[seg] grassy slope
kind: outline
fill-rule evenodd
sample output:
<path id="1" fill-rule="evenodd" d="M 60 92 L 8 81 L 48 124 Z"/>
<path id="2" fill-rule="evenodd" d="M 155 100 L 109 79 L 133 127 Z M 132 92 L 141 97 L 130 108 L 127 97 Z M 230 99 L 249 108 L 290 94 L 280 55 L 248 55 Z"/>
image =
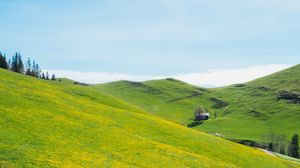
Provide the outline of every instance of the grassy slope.
<path id="1" fill-rule="evenodd" d="M 174 80 L 155 80 L 141 83 L 139 82 L 121 81 L 98 85 L 93 86 L 97 89 L 120 98 L 152 113 L 172 121 L 184 124 L 191 122 L 191 117 L 193 117 L 193 112 L 197 105 L 200 105 L 199 100 L 204 96 L 199 95 L 206 92 L 206 90 L 193 86 L 187 84 L 180 81 Z M 208 100 L 205 97 L 204 101 Z M 207 105 L 210 102 L 206 102 Z"/>
<path id="2" fill-rule="evenodd" d="M 247 83 L 242 87 L 231 86 L 212 90 L 213 94 L 225 101 L 230 102 L 230 106 L 219 112 L 222 116 L 221 121 L 216 120 L 212 120 L 203 125 L 202 129 L 210 131 L 217 130 L 235 138 L 246 139 L 254 139 L 259 140 L 262 134 L 272 132 L 278 134 L 284 134 L 289 137 L 294 133 L 300 132 L 300 105 L 288 103 L 285 101 L 278 101 L 277 98 L 280 90 L 295 91 L 300 91 L 300 65 L 288 69 Z"/>
<path id="3" fill-rule="evenodd" d="M 107 96 L 91 88 L 62 83 L 41 80 L 6 71 L 0 69 L 0 167 L 101 167 L 175 167 L 229 167 L 297 167 L 298 165 L 267 155 L 259 150 L 253 149 L 202 133 L 156 117 L 113 97 Z"/>
<path id="4" fill-rule="evenodd" d="M 284 134 L 288 136 L 296 132 L 300 132 L 300 105 L 294 104 L 289 104 L 284 101 L 277 101 L 277 96 L 280 89 L 295 91 L 300 91 L 300 65 L 270 76 L 247 83 L 244 87 L 229 86 L 222 88 L 204 90 L 178 81 L 163 80 L 143 82 L 138 85 L 134 83 L 123 81 L 100 85 L 96 85 L 97 89 L 120 98 L 167 119 L 181 123 L 185 125 L 192 122 L 193 111 L 197 105 L 201 105 L 208 109 L 212 115 L 217 112 L 218 117 L 205 122 L 196 128 L 202 130 L 213 133 L 221 133 L 229 138 L 244 139 L 260 140 L 263 134 L 273 132 L 277 134 Z M 222 109 L 215 108 L 213 103 L 209 98 L 218 98 L 230 104 Z M 194 97 L 186 97 L 194 94 L 194 92 L 202 93 L 202 95 Z M 185 98 L 177 101 L 168 102 L 178 98 Z M 152 87 L 152 90 L 158 90 L 155 92 L 145 88 Z M 267 87 L 267 90 L 261 89 L 261 86 Z"/>
<path id="5" fill-rule="evenodd" d="M 300 164 L 300 159 L 299 159 L 285 155 L 284 155 L 277 153 L 273 152 L 273 154 L 281 158 L 295 162 L 299 164 Z"/>

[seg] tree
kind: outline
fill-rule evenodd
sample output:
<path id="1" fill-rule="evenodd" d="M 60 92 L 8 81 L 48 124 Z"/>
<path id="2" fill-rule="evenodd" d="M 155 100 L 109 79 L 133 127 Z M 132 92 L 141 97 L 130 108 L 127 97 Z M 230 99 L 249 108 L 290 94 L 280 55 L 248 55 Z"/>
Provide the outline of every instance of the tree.
<path id="1" fill-rule="evenodd" d="M 1 51 L 0 54 L 0 68 L 7 69 L 8 69 L 8 63 L 7 63 L 5 55 L 2 55 Z"/>
<path id="2" fill-rule="evenodd" d="M 281 154 L 286 154 L 286 147 L 287 139 L 285 135 L 279 135 L 276 139 L 278 146 L 278 150 L 275 152 L 279 152 Z"/>
<path id="3" fill-rule="evenodd" d="M 20 73 L 24 73 L 24 66 L 20 53 L 18 53 L 17 60 L 17 65 L 19 74 Z"/>
<path id="4" fill-rule="evenodd" d="M 17 55 L 18 55 L 16 52 L 14 56 L 12 56 L 11 67 L 11 71 L 18 72 L 18 67 L 17 62 L 18 64 L 17 59 Z"/>
<path id="5" fill-rule="evenodd" d="M 8 69 L 11 70 L 11 59 L 9 59 L 8 64 Z"/>
<path id="6" fill-rule="evenodd" d="M 45 79 L 46 79 L 45 74 L 46 73 L 42 73 L 42 77 L 40 78 Z"/>
<path id="7" fill-rule="evenodd" d="M 37 71 L 37 67 L 35 61 L 33 59 L 32 66 L 32 76 L 35 76 L 36 78 Z"/>
<path id="8" fill-rule="evenodd" d="M 55 74 L 52 74 L 51 80 L 54 81 L 56 80 Z"/>
<path id="9" fill-rule="evenodd" d="M 274 151 L 274 147 L 276 140 L 276 135 L 271 129 L 270 132 L 267 133 L 263 135 L 264 147 L 266 149 L 270 151 Z"/>
<path id="10" fill-rule="evenodd" d="M 11 70 L 18 73 L 24 73 L 24 65 L 22 61 L 22 59 L 20 53 L 15 53 L 15 54 L 12 58 L 11 66 Z"/>
<path id="11" fill-rule="evenodd" d="M 299 158 L 299 138 L 298 134 L 294 134 L 292 137 L 292 138 L 289 148 L 289 156 L 296 157 L 294 158 Z"/>
<path id="12" fill-rule="evenodd" d="M 32 73 L 31 65 L 31 61 L 30 58 L 28 58 L 26 66 L 26 70 L 25 74 L 30 76 L 34 75 Z"/>
<path id="13" fill-rule="evenodd" d="M 268 149 L 270 151 L 274 151 L 274 147 L 273 142 L 269 142 L 267 150 Z"/>
<path id="14" fill-rule="evenodd" d="M 41 75 L 41 70 L 38 63 L 37 65 L 36 63 L 36 71 L 35 69 L 36 73 L 35 71 L 35 77 L 39 78 Z"/>
<path id="15" fill-rule="evenodd" d="M 49 74 L 50 73 L 46 72 L 46 80 L 49 80 Z"/>

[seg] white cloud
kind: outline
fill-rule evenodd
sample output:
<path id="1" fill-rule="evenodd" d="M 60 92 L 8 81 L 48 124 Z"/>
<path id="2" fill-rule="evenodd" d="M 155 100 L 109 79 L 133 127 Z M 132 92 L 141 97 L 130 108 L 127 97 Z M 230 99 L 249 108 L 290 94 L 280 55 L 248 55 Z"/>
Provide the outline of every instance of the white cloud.
<path id="1" fill-rule="evenodd" d="M 245 82 L 268 75 L 281 70 L 291 67 L 291 65 L 279 64 L 272 65 L 259 65 L 236 69 L 214 69 L 208 70 L 204 72 L 194 73 L 184 73 L 175 75 L 165 76 L 141 75 L 132 75 L 124 73 L 116 73 L 94 72 L 81 72 L 77 71 L 57 70 L 46 70 L 51 73 L 55 73 L 57 77 L 64 77 L 78 81 L 82 82 L 95 84 L 96 83 L 103 83 L 115 81 L 120 80 L 141 81 L 157 79 L 168 78 L 166 77 L 175 78 L 181 80 L 194 85 L 208 87 L 215 87 L 228 85 L 237 83 L 241 83 Z"/>
<path id="2" fill-rule="evenodd" d="M 205 72 L 199 73 L 194 73 L 177 75 L 176 77 L 179 79 L 191 84 L 203 86 L 223 86 L 238 83 L 242 83 L 259 78 L 290 67 L 292 65 L 259 65 L 257 66 L 253 66 L 244 68 L 234 69 L 219 69 L 209 70 Z"/>

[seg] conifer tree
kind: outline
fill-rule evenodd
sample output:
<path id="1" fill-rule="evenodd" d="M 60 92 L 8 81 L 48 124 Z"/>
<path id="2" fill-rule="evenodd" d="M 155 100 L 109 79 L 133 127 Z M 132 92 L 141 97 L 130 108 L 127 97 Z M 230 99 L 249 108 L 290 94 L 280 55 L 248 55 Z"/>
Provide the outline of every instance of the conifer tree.
<path id="1" fill-rule="evenodd" d="M 14 53 L 16 54 L 12 57 L 11 66 L 11 70 L 15 72 L 18 72 L 17 58 L 17 53 Z"/>
<path id="2" fill-rule="evenodd" d="M 40 65 L 36 64 L 36 70 L 35 77 L 39 78 L 40 76 L 41 71 L 39 66 Z"/>
<path id="3" fill-rule="evenodd" d="M 291 145 L 290 143 L 289 150 L 289 156 L 296 157 L 294 158 L 299 158 L 299 138 L 298 134 L 294 134 L 292 138 Z"/>
<path id="4" fill-rule="evenodd" d="M 7 63 L 5 55 L 2 55 L 1 51 L 0 54 L 0 68 L 7 69 L 8 69 L 8 63 Z"/>
<path id="5" fill-rule="evenodd" d="M 20 53 L 14 53 L 16 54 L 12 57 L 11 70 L 18 73 L 24 73 L 24 65 L 22 61 L 22 59 Z"/>
<path id="6" fill-rule="evenodd" d="M 50 73 L 46 72 L 46 80 L 49 80 L 49 74 Z"/>
<path id="7" fill-rule="evenodd" d="M 56 80 L 55 74 L 52 74 L 51 80 L 54 81 Z"/>
<path id="8" fill-rule="evenodd" d="M 26 70 L 25 74 L 31 76 L 32 76 L 32 71 L 31 62 L 30 58 L 28 58 L 26 66 Z"/>
<path id="9" fill-rule="evenodd" d="M 8 64 L 8 69 L 11 70 L 11 59 L 9 59 Z"/>
<path id="10" fill-rule="evenodd" d="M 36 76 L 36 64 L 34 60 L 33 59 L 32 66 L 32 76 Z"/>
<path id="11" fill-rule="evenodd" d="M 17 63 L 18 61 L 17 65 L 18 63 L 18 72 L 20 73 L 24 73 L 24 66 L 20 53 L 18 53 Z"/>

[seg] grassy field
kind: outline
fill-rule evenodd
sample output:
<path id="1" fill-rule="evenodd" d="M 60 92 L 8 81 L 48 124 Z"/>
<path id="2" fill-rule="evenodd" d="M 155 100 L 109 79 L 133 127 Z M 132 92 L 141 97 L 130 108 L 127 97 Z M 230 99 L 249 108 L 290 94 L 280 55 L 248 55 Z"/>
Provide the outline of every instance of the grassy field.
<path id="1" fill-rule="evenodd" d="M 250 148 L 173 123 L 146 112 L 126 102 L 104 94 L 91 87 L 79 86 L 62 82 L 47 81 L 29 77 L 0 69 L 0 167 L 269 167 L 273 168 L 294 167 L 299 165 L 275 157 L 269 156 L 259 150 Z"/>
<path id="2" fill-rule="evenodd" d="M 289 103 L 284 100 L 278 100 L 279 93 L 283 90 L 290 91 L 297 94 L 300 90 L 300 65 L 287 70 L 247 83 L 212 89 L 205 89 L 193 86 L 176 80 L 170 79 L 142 82 L 140 83 L 136 82 L 122 81 L 98 85 L 94 86 L 96 89 L 119 98 L 163 118 L 183 125 L 187 125 L 193 122 L 193 113 L 195 108 L 199 105 L 207 109 L 210 113 L 212 117 L 209 121 L 206 121 L 193 128 L 211 133 L 221 133 L 227 138 L 261 141 L 264 134 L 282 134 L 289 137 L 294 133 L 300 133 L 300 104 Z M 216 113 L 218 118 L 213 118 Z"/>
<path id="3" fill-rule="evenodd" d="M 199 103 L 199 99 L 201 99 L 202 95 L 206 90 L 193 86 L 187 84 L 173 79 L 166 80 L 159 80 L 143 82 L 144 83 L 125 81 L 120 81 L 106 84 L 96 85 L 94 87 L 102 92 L 105 92 L 109 94 L 117 97 L 128 102 L 148 111 L 154 114 L 164 118 L 178 123 L 187 124 L 193 116 L 194 109 L 196 108 Z"/>
<path id="4" fill-rule="evenodd" d="M 298 163 L 300 167 L 300 159 L 295 158 L 284 155 L 278 153 L 274 153 L 273 151 L 273 154 L 277 156 L 286 160 L 288 160 Z"/>

